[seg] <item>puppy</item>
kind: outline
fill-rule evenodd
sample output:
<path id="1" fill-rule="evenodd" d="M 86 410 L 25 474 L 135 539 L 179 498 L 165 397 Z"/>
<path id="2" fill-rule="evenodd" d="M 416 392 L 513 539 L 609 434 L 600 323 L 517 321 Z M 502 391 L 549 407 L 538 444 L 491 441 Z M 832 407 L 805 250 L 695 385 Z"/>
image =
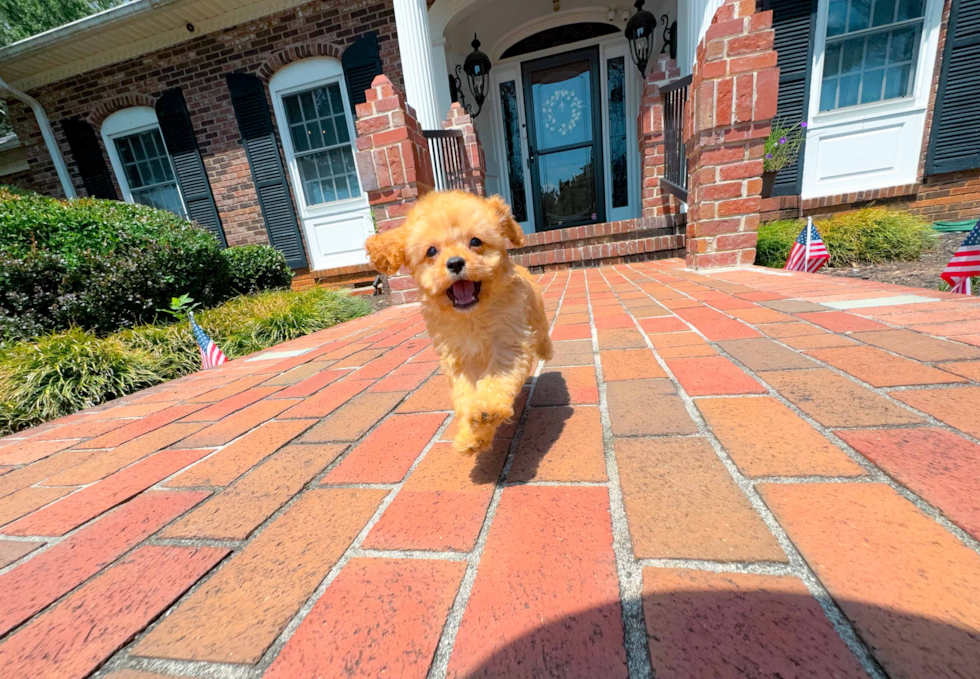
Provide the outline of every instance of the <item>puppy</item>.
<path id="1" fill-rule="evenodd" d="M 367 238 L 366 247 L 375 268 L 390 275 L 406 267 L 418 283 L 424 317 L 436 351 L 451 382 L 451 398 L 460 426 L 453 445 L 457 451 L 472 454 L 489 448 L 498 427 L 514 415 L 514 402 L 538 359 L 550 360 L 553 352 L 542 295 L 526 269 L 511 262 L 507 253 L 507 240 L 519 247 L 524 241 L 522 230 L 513 218 L 509 206 L 498 196 L 484 198 L 460 191 L 429 193 L 417 202 L 402 226 Z"/>

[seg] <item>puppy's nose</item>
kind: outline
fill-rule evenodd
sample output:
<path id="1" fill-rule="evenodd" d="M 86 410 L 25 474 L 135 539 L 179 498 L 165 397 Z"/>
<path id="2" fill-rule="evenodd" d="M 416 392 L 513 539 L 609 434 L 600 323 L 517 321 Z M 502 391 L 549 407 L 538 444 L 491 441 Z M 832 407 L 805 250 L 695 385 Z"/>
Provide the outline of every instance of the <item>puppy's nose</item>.
<path id="1" fill-rule="evenodd" d="M 459 274 L 465 266 L 465 260 L 461 257 L 457 256 L 451 258 L 446 262 L 446 266 L 449 271 L 455 274 Z"/>

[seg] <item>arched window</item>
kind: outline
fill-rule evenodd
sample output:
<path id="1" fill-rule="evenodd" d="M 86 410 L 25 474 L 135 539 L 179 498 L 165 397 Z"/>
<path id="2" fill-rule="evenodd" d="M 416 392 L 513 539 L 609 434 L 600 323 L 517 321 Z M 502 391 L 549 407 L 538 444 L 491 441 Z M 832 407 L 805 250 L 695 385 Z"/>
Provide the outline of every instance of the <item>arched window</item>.
<path id="1" fill-rule="evenodd" d="M 287 157 L 295 168 L 306 208 L 360 198 L 361 190 L 354 162 L 353 141 L 355 133 L 343 79 L 343 68 L 339 60 L 328 57 L 316 57 L 293 63 L 277 72 L 270 80 L 270 87 Z"/>
<path id="2" fill-rule="evenodd" d="M 170 211 L 185 218 L 187 214 L 177 181 L 170 156 L 164 142 L 155 110 L 149 107 L 134 107 L 115 112 L 107 117 L 102 124 L 101 133 L 116 177 L 126 202 L 141 204 Z"/>

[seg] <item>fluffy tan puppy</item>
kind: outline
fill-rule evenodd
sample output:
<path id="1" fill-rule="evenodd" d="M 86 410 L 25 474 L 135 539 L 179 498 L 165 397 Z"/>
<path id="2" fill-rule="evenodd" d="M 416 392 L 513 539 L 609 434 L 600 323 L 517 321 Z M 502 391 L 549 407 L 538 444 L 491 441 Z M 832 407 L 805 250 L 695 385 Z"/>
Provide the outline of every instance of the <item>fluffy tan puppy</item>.
<path id="1" fill-rule="evenodd" d="M 511 262 L 507 253 L 507 240 L 519 247 L 525 240 L 506 203 L 498 196 L 486 198 L 459 191 L 427 193 L 412 209 L 403 225 L 368 239 L 365 246 L 376 269 L 392 275 L 405 266 L 419 285 L 423 315 L 443 368 L 451 382 L 451 397 L 460 428 L 453 444 L 458 452 L 473 453 L 489 448 L 498 427 L 514 415 L 514 401 L 538 359 L 549 360 L 554 355 L 541 293 L 526 269 Z"/>

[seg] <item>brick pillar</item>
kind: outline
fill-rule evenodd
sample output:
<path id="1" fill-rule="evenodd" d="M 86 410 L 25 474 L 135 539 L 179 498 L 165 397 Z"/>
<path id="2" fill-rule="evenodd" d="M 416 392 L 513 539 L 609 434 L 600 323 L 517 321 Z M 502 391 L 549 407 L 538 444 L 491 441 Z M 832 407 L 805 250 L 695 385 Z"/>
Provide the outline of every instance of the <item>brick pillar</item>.
<path id="1" fill-rule="evenodd" d="M 755 13 L 755 0 L 727 0 L 716 12 L 704 38 L 698 46 L 685 114 L 685 141 L 689 164 L 689 206 L 687 233 L 687 265 L 694 269 L 750 265 L 754 262 L 761 197 L 764 141 L 770 130 L 770 121 L 776 112 L 778 89 L 777 55 L 773 48 L 772 11 Z"/>
<path id="2" fill-rule="evenodd" d="M 367 193 L 378 232 L 384 232 L 403 223 L 406 215 L 418 198 L 433 189 L 432 165 L 427 143 L 412 108 L 407 105 L 404 95 L 394 87 L 386 76 L 378 75 L 366 93 L 367 101 L 356 106 L 357 151 L 355 158 L 363 188 Z M 417 298 L 417 284 L 408 274 L 401 273 L 388 278 L 392 304 L 400 304 L 413 301 Z"/>
<path id="3" fill-rule="evenodd" d="M 463 179 L 466 191 L 482 196 L 486 196 L 486 167 L 484 151 L 471 117 L 459 103 L 453 103 L 448 113 L 447 118 L 442 124 L 444 129 L 457 129 L 463 132 L 464 153 L 466 166 Z"/>
<path id="4" fill-rule="evenodd" d="M 681 76 L 675 61 L 665 54 L 659 58 L 649 74 L 645 83 L 640 111 L 637 121 L 638 129 L 638 138 L 641 158 L 642 194 L 642 216 L 647 217 L 679 213 L 680 204 L 677 199 L 661 190 L 660 181 L 665 172 L 664 110 L 660 88 Z"/>

